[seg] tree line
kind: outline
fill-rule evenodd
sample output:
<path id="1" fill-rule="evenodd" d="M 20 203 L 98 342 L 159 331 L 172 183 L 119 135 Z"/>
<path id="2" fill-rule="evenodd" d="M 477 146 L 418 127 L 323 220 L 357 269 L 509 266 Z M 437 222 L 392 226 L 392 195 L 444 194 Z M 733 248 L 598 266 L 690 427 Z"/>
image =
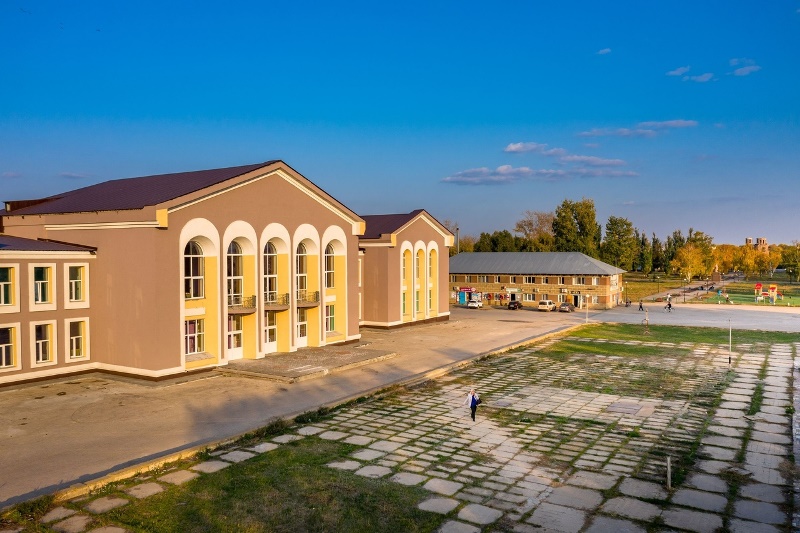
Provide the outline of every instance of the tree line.
<path id="1" fill-rule="evenodd" d="M 772 274 L 777 268 L 785 268 L 791 282 L 797 280 L 800 273 L 800 240 L 789 244 L 773 244 L 765 251 L 760 251 L 751 245 L 714 244 L 711 236 L 690 227 L 686 235 L 680 230 L 676 230 L 662 240 L 653 233 L 649 236 L 623 217 L 610 216 L 604 228 L 598 223 L 593 200 L 584 198 L 578 201 L 566 199 L 552 212 L 536 211 L 525 211 L 512 230 L 501 230 L 476 236 L 460 235 L 458 246 L 451 249 L 451 255 L 460 252 L 580 252 L 627 271 L 639 271 L 645 274 L 660 272 L 692 279 L 703 279 L 709 277 L 715 269 L 722 273 L 740 270 L 747 277 Z M 446 220 L 442 223 L 455 234 L 458 227 L 458 222 Z"/>

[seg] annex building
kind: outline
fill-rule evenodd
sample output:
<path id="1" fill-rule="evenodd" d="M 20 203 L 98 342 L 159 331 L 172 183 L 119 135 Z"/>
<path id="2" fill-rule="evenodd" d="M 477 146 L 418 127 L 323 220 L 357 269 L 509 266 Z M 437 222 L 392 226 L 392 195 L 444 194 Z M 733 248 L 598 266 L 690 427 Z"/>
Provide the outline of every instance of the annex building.
<path id="1" fill-rule="evenodd" d="M 591 307 L 607 309 L 615 306 L 623 300 L 621 276 L 625 271 L 578 252 L 474 252 L 458 254 L 450 258 L 450 300 L 455 303 L 466 303 L 472 294 L 481 293 L 484 300 L 491 304 L 507 304 L 510 300 L 533 304 L 541 300 L 551 300 L 556 303 L 569 302 L 576 307 L 583 307 L 587 301 Z"/>
<path id="2" fill-rule="evenodd" d="M 387 327 L 448 318 L 447 260 L 454 237 L 423 209 L 404 215 L 359 216 L 280 160 L 245 166 L 114 180 L 40 199 L 6 202 L 0 213 L 0 384 L 99 370 L 156 379 L 223 365 L 234 359 L 257 359 L 276 353 L 359 340 L 362 325 Z"/>

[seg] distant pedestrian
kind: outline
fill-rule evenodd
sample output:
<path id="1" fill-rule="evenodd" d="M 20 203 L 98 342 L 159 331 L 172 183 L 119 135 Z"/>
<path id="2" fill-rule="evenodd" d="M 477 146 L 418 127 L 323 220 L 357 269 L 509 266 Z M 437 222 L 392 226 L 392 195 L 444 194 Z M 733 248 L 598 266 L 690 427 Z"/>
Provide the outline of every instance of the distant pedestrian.
<path id="1" fill-rule="evenodd" d="M 671 301 L 669 301 L 666 306 L 666 309 L 669 311 L 667 312 L 671 312 L 672 306 L 672 305 Z"/>
<path id="2" fill-rule="evenodd" d="M 464 405 L 468 405 L 470 407 L 471 415 L 472 420 L 475 421 L 477 407 L 481 402 L 481 401 L 474 388 L 469 391 L 469 392 L 464 402 Z"/>
<path id="3" fill-rule="evenodd" d="M 643 311 L 644 310 L 643 306 L 643 302 L 641 299 L 639 303 L 639 307 L 638 309 L 639 311 Z"/>

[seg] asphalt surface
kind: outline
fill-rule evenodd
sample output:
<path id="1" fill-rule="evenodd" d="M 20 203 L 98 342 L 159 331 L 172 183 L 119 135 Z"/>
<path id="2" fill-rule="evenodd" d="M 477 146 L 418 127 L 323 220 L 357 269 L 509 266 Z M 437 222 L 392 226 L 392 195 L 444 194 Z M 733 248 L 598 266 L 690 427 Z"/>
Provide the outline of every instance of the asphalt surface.
<path id="1" fill-rule="evenodd" d="M 83 483 L 89 483 L 129 467 L 139 467 L 246 433 L 279 418 L 286 418 L 368 394 L 394 384 L 435 377 L 452 367 L 498 349 L 515 345 L 589 321 L 641 323 L 645 316 L 635 305 L 610 310 L 569 313 L 544 313 L 531 310 L 479 309 L 453 308 L 450 322 L 386 331 L 363 330 L 363 339 L 371 349 L 397 352 L 398 356 L 314 379 L 290 384 L 245 377 L 221 375 L 199 379 L 151 383 L 96 374 L 81 377 L 0 389 L 0 508 Z M 800 333 L 800 309 L 744 306 L 684 305 L 674 299 L 673 312 L 667 313 L 661 304 L 647 304 L 649 323 L 795 332 Z"/>

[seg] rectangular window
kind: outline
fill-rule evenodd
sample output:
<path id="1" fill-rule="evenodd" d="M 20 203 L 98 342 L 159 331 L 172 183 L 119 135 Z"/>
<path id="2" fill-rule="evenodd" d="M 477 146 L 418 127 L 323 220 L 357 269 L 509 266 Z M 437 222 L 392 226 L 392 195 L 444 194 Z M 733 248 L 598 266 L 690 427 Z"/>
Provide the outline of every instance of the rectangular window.
<path id="1" fill-rule="evenodd" d="M 34 303 L 50 303 L 50 267 L 34 267 Z"/>
<path id="2" fill-rule="evenodd" d="M 402 314 L 405 315 L 406 315 L 406 293 L 402 293 Z"/>
<path id="3" fill-rule="evenodd" d="M 453 283 L 455 283 L 457 280 L 457 276 L 455 275 L 451 275 L 450 277 L 450 281 Z"/>
<path id="4" fill-rule="evenodd" d="M 565 295 L 563 294 L 559 294 L 558 297 L 558 303 L 563 303 L 565 300 Z"/>
<path id="5" fill-rule="evenodd" d="M 416 276 L 418 279 L 423 277 L 423 272 L 421 269 L 421 256 L 417 255 L 416 260 L 415 266 L 416 270 Z"/>
<path id="6" fill-rule="evenodd" d="M 573 285 L 585 285 L 586 279 L 585 277 L 581 276 L 579 277 L 573 277 Z"/>
<path id="7" fill-rule="evenodd" d="M 431 255 L 428 260 L 428 278 L 431 279 L 433 278 L 433 256 Z"/>
<path id="8" fill-rule="evenodd" d="M 415 291 L 415 312 L 419 313 L 420 311 L 420 291 L 416 290 L 418 291 Z"/>
<path id="9" fill-rule="evenodd" d="M 277 341 L 277 312 L 273 311 L 267 311 L 265 314 L 265 342 L 269 343 L 273 343 Z"/>
<path id="10" fill-rule="evenodd" d="M 0 328 L 0 368 L 7 368 L 15 366 L 14 355 L 14 332 L 13 328 L 8 327 Z"/>
<path id="11" fill-rule="evenodd" d="M 39 324 L 34 326 L 35 334 L 35 359 L 36 363 L 52 362 L 51 337 L 51 324 Z"/>
<path id="12" fill-rule="evenodd" d="M 549 277 L 542 277 L 541 283 L 544 284 L 549 284 Z"/>
<path id="13" fill-rule="evenodd" d="M 326 332 L 331 332 L 335 331 L 335 305 L 325 305 L 325 324 Z"/>
<path id="14" fill-rule="evenodd" d="M 432 302 L 433 304 L 432 297 L 433 292 L 430 288 L 428 291 L 428 307 L 429 309 L 433 309 L 433 307 Z"/>
<path id="15" fill-rule="evenodd" d="M 537 295 L 532 293 L 530 294 L 527 293 L 523 295 L 523 297 L 524 301 L 529 302 L 537 301 Z"/>
<path id="16" fill-rule="evenodd" d="M 228 349 L 242 348 L 243 344 L 243 323 L 241 315 L 228 315 L 228 332 L 227 336 L 228 340 Z"/>
<path id="17" fill-rule="evenodd" d="M 12 290 L 12 271 L 11 267 L 0 267 L 0 305 L 13 305 Z"/>
<path id="18" fill-rule="evenodd" d="M 599 281 L 598 277 L 592 277 L 592 285 L 596 286 L 597 284 L 598 286 L 598 281 Z"/>
<path id="19" fill-rule="evenodd" d="M 534 284 L 535 282 L 535 277 L 533 276 L 524 276 L 524 283 L 527 284 Z"/>
<path id="20" fill-rule="evenodd" d="M 69 322 L 69 359 L 79 359 L 85 357 L 85 325 L 83 321 L 75 321 L 73 322 Z"/>
<path id="21" fill-rule="evenodd" d="M 517 283 L 517 276 L 511 276 L 510 279 L 510 283 L 515 284 Z M 498 283 L 499 281 L 499 276 L 498 278 Z"/>
<path id="22" fill-rule="evenodd" d="M 204 352 L 204 319 L 198 319 L 196 320 L 187 320 L 185 323 L 185 354 L 191 354 L 200 353 Z"/>
<path id="23" fill-rule="evenodd" d="M 500 283 L 501 282 L 500 280 L 500 276 L 495 276 L 494 282 L 496 283 Z"/>
<path id="24" fill-rule="evenodd" d="M 466 277 L 465 275 L 465 281 L 466 283 L 470 283 L 471 281 L 471 276 L 467 275 Z"/>
<path id="25" fill-rule="evenodd" d="M 335 288 L 335 275 L 334 271 L 335 257 L 333 254 L 329 254 L 326 250 L 325 259 L 325 288 Z"/>
<path id="26" fill-rule="evenodd" d="M 488 283 L 489 281 L 489 276 L 484 275 L 481 275 L 477 276 L 477 282 L 480 283 Z"/>
<path id="27" fill-rule="evenodd" d="M 302 338 L 307 337 L 307 309 L 303 308 L 297 308 L 297 337 Z"/>
<path id="28" fill-rule="evenodd" d="M 84 301 L 83 292 L 83 280 L 84 278 L 82 266 L 69 266 L 68 269 L 69 292 L 68 297 L 70 302 Z"/>
<path id="29" fill-rule="evenodd" d="M 565 283 L 565 277 L 561 276 L 559 277 L 558 278 L 558 285 L 564 285 Z"/>

